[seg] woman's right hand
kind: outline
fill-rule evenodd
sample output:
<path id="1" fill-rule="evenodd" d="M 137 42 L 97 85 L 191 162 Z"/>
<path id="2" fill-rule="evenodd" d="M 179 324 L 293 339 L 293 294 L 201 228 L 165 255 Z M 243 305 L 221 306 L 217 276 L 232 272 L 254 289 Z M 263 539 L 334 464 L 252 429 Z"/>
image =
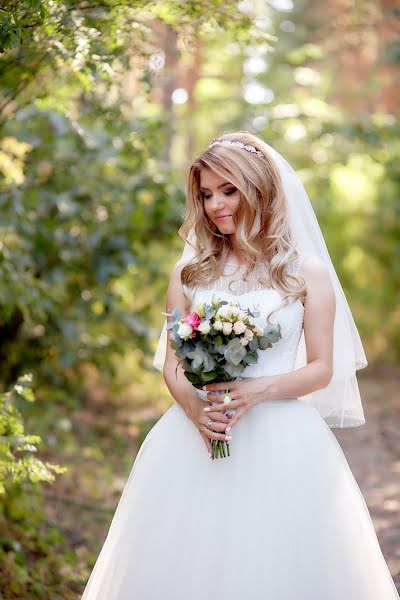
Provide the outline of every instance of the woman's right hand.
<path id="1" fill-rule="evenodd" d="M 204 412 L 205 402 L 197 398 L 193 398 L 193 400 L 190 404 L 187 411 L 187 416 L 194 424 L 198 428 L 199 432 L 205 443 L 210 456 L 212 453 L 212 449 L 211 440 L 221 440 L 225 441 L 231 434 L 229 429 L 226 433 L 226 428 L 229 427 L 230 419 L 228 416 L 219 411 Z M 211 407 L 211 403 L 207 405 Z"/>

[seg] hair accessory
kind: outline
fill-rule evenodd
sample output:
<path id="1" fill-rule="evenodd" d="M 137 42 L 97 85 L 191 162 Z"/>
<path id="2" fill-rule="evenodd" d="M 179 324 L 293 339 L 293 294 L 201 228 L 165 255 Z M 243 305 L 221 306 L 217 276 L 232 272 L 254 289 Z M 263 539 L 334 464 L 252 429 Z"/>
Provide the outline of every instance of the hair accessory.
<path id="1" fill-rule="evenodd" d="M 242 148 L 248 151 L 256 154 L 261 157 L 265 157 L 263 153 L 259 151 L 252 145 L 245 144 L 239 141 L 233 141 L 227 140 L 223 139 L 225 140 L 220 140 L 214 141 L 207 147 L 211 148 L 213 146 L 218 144 L 228 146 L 234 146 Z"/>

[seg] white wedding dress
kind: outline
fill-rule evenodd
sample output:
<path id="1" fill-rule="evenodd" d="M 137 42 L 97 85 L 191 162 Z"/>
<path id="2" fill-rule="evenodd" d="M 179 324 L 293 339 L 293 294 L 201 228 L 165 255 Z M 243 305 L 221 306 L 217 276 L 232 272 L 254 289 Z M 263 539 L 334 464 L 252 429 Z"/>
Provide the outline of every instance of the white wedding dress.
<path id="1" fill-rule="evenodd" d="M 233 428 L 229 457 L 212 460 L 197 429 L 177 403 L 172 405 L 149 432 L 138 452 L 103 546 L 81 600 L 398 600 L 399 596 L 381 550 L 367 506 L 340 446 L 330 428 L 312 405 L 296 398 L 261 402 L 240 418 Z M 279 309 L 272 318 L 281 324 L 283 338 L 271 348 L 260 352 L 258 364 L 247 366 L 242 376 L 256 377 L 292 371 L 303 324 L 304 305 L 298 300 Z M 192 304 L 210 299 L 213 291 L 223 299 L 237 301 L 243 308 L 259 306 L 260 320 L 282 301 L 279 293 L 252 278 L 247 283 L 238 275 L 236 266 L 227 263 L 222 277 L 211 286 L 195 288 Z"/>

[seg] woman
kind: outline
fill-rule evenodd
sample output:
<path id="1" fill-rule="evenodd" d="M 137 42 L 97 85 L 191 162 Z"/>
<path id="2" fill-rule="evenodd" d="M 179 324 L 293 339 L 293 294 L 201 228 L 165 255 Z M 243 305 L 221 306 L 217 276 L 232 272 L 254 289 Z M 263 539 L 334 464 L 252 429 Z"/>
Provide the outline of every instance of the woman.
<path id="1" fill-rule="evenodd" d="M 242 379 L 228 384 L 208 384 L 205 403 L 186 378 L 173 350 L 168 346 L 165 324 L 153 365 L 163 370 L 165 381 L 175 401 L 146 437 L 138 453 L 103 546 L 84 593 L 83 600 L 202 600 L 209 597 L 225 600 L 393 600 L 399 597 L 380 548 L 368 509 L 342 451 L 330 427 L 354 427 L 365 423 L 355 371 L 367 363 L 358 333 L 305 190 L 291 166 L 264 141 L 244 130 L 216 138 L 189 169 L 186 217 L 179 234 L 187 241 L 182 260 L 175 265 L 167 292 L 167 314 L 175 307 L 186 313 L 215 293 L 222 299 L 238 301 L 241 307 L 260 310 L 259 324 L 280 323 L 282 338 L 271 348 L 259 352 L 258 364 L 246 366 Z M 212 439 L 230 440 L 230 457 L 211 459 Z M 234 415 L 230 419 L 218 393 L 228 385 Z"/>

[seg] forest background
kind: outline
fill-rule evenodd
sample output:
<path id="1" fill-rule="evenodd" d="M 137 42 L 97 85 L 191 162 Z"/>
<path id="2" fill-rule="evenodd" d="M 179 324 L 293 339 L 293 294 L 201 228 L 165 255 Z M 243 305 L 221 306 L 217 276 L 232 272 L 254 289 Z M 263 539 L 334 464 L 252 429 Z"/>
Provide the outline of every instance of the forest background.
<path id="1" fill-rule="evenodd" d="M 3 0 L 0 7 L 0 416 L 0 596 L 4 598 L 79 599 L 107 531 L 136 454 L 147 433 L 173 401 L 160 375 L 151 364 L 164 317 L 165 295 L 172 266 L 183 251 L 177 232 L 183 218 L 187 165 L 214 137 L 224 132 L 246 129 L 262 136 L 296 167 L 311 199 L 361 335 L 370 366 L 358 374 L 368 422 L 364 427 L 337 432 L 369 505 L 383 550 L 396 582 L 400 571 L 399 502 L 400 404 L 397 388 L 400 353 L 400 289 L 399 112 L 400 11 L 392 1 L 307 0 L 155 2 L 143 0 Z"/>

